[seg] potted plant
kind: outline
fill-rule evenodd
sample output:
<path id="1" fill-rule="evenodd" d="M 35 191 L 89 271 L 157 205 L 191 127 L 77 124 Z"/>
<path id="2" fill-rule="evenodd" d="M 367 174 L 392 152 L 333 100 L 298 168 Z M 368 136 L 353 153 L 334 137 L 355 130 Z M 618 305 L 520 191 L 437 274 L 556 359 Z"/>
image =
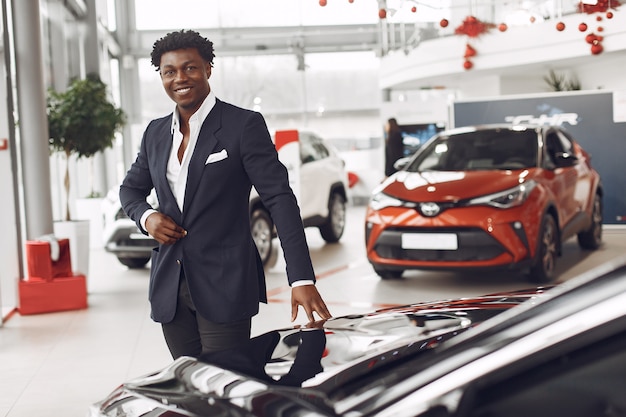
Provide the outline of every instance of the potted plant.
<path id="1" fill-rule="evenodd" d="M 90 158 L 96 154 L 112 146 L 117 132 L 121 129 L 126 122 L 125 113 L 110 102 L 107 96 L 107 86 L 102 82 L 97 74 L 90 74 L 84 79 L 74 79 L 65 92 L 59 92 L 50 88 L 47 99 L 47 107 L 50 149 L 54 152 L 62 152 L 66 158 L 66 167 L 64 182 L 66 208 L 65 212 L 64 223 L 71 223 L 70 206 L 70 186 L 69 163 L 71 156 Z M 87 243 L 73 242 L 69 232 L 58 232 L 57 227 L 58 221 L 55 225 L 55 234 L 59 237 L 69 237 L 73 260 L 78 256 L 78 250 L 89 247 L 89 226 L 87 222 Z M 80 272 L 87 273 L 88 265 L 78 269 Z M 74 269 L 77 269 L 74 261 Z"/>
<path id="2" fill-rule="evenodd" d="M 52 151 L 56 151 L 64 153 L 68 162 L 72 155 L 89 158 L 113 145 L 115 134 L 122 128 L 126 121 L 126 117 L 123 110 L 115 107 L 108 99 L 106 90 L 107 86 L 102 82 L 97 74 L 90 74 L 84 79 L 74 79 L 65 92 L 58 92 L 52 89 L 49 90 L 47 105 L 49 136 L 49 143 Z M 64 184 L 66 196 L 66 209 L 65 220 L 70 220 L 69 197 L 70 184 L 69 171 L 69 165 L 66 165 Z"/>

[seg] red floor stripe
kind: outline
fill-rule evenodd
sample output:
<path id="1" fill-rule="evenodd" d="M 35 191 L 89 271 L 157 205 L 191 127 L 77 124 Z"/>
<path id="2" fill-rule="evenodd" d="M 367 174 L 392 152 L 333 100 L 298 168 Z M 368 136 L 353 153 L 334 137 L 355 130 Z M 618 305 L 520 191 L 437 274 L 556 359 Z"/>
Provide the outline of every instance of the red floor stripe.
<path id="1" fill-rule="evenodd" d="M 6 322 L 18 312 L 18 310 L 19 309 L 15 308 L 13 309 L 7 313 L 7 315 L 3 317 L 3 323 Z"/>
<path id="2" fill-rule="evenodd" d="M 316 280 L 320 280 L 328 277 L 338 272 L 348 269 L 350 265 L 342 265 L 344 266 L 337 267 L 316 275 Z M 278 287 L 268 290 L 267 293 L 268 298 L 272 297 L 285 292 L 290 291 L 291 287 L 287 285 L 285 286 Z"/>
<path id="3" fill-rule="evenodd" d="M 280 294 L 290 291 L 291 287 L 287 285 L 285 286 L 277 287 L 267 291 L 268 299 L 268 303 L 290 303 L 291 299 L 272 298 Z M 327 302 L 328 305 L 350 306 L 354 304 L 358 304 L 362 306 L 369 305 L 373 309 L 380 309 L 401 306 L 402 304 L 371 303 L 335 302 Z M 343 265 L 316 275 L 316 280 L 320 280 L 333 275 L 341 271 L 349 269 L 349 265 Z"/>

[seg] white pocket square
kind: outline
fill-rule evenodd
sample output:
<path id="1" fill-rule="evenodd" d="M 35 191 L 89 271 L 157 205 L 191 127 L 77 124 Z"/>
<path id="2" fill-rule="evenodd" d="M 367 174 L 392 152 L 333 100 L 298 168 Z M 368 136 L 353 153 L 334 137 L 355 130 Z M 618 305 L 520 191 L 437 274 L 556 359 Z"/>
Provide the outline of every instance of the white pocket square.
<path id="1" fill-rule="evenodd" d="M 209 155 L 205 163 L 205 165 L 211 163 L 217 162 L 226 159 L 228 156 L 226 149 L 222 149 L 220 152 L 214 153 Z"/>

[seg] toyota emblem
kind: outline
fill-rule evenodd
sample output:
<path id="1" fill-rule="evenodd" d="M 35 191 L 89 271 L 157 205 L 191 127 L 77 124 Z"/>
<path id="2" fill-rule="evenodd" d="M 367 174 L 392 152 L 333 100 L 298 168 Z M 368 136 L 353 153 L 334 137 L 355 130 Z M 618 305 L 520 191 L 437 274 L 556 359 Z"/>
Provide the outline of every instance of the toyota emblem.
<path id="1" fill-rule="evenodd" d="M 436 203 L 430 202 L 426 203 L 422 203 L 419 205 L 421 213 L 426 217 L 433 217 L 437 215 L 441 210 L 440 206 Z"/>

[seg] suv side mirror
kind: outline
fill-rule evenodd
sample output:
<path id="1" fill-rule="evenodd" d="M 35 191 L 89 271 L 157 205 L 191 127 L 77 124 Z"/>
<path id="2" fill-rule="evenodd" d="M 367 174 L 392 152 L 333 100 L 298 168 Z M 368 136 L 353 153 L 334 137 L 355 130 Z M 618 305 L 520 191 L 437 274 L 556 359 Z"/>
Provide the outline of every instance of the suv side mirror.
<path id="1" fill-rule="evenodd" d="M 411 158 L 412 157 L 403 157 L 394 162 L 394 164 L 393 165 L 395 169 L 399 171 L 406 167 Z"/>
<path id="2" fill-rule="evenodd" d="M 557 152 L 555 155 L 555 161 L 557 166 L 560 167 L 570 167 L 574 165 L 578 162 L 578 158 L 573 154 L 568 153 L 564 152 Z"/>

